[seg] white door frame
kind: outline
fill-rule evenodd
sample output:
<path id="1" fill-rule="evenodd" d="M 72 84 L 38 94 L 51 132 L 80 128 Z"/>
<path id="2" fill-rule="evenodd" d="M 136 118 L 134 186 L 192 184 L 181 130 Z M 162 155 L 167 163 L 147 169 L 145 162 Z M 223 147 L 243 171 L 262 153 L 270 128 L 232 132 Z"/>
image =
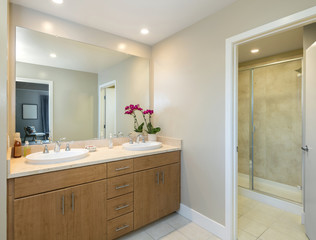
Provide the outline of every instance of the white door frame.
<path id="1" fill-rule="evenodd" d="M 115 80 L 99 85 L 98 96 L 98 102 L 99 106 L 98 115 L 98 138 L 100 138 L 101 124 L 101 111 L 102 103 L 103 99 L 101 99 L 102 94 L 101 93 L 102 89 L 115 86 L 114 87 L 115 89 L 115 107 L 114 126 L 114 130 L 116 133 L 116 127 L 117 103 L 117 93 L 116 80 Z"/>
<path id="2" fill-rule="evenodd" d="M 225 106 L 225 174 L 225 218 L 226 234 L 225 239 L 230 240 L 237 240 L 237 229 L 236 225 L 237 219 L 237 207 L 238 185 L 237 187 L 238 179 L 238 156 L 237 152 L 238 140 L 238 63 L 238 54 L 237 49 L 238 45 L 263 37 L 268 36 L 312 23 L 316 21 L 316 6 L 294 14 L 253 29 L 226 39 L 226 57 L 225 98 L 226 101 Z"/>
<path id="3" fill-rule="evenodd" d="M 53 81 L 51 80 L 34 79 L 28 78 L 24 78 L 16 77 L 16 82 L 25 82 L 30 83 L 45 84 L 49 85 L 49 124 L 50 136 L 48 136 L 53 138 L 54 131 L 53 130 L 54 123 L 53 125 L 53 101 Z"/>

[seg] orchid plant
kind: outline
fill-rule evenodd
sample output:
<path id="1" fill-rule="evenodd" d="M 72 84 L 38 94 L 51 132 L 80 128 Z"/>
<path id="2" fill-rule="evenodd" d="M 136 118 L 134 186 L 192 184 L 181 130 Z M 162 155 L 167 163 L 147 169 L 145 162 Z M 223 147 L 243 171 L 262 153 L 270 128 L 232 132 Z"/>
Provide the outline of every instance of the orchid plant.
<path id="1" fill-rule="evenodd" d="M 143 112 L 143 108 L 140 107 L 139 104 L 135 105 L 131 104 L 131 105 L 125 107 L 125 114 L 132 115 L 134 119 L 134 131 L 139 133 L 143 132 L 143 128 L 145 124 L 147 129 L 148 130 L 144 130 L 149 134 L 155 134 L 157 133 L 162 129 L 159 127 L 154 128 L 151 122 L 151 118 L 154 112 L 153 110 L 148 109 L 144 111 Z M 143 117 L 144 121 L 143 123 L 139 124 L 137 118 L 135 111 L 140 111 Z M 148 116 L 148 120 L 147 120 L 146 116 Z"/>

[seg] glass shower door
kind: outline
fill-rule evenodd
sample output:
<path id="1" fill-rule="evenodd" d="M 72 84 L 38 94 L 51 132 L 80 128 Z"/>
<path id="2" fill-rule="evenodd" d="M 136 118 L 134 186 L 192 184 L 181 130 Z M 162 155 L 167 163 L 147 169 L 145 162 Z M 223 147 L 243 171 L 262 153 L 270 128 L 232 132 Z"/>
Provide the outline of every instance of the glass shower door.
<path id="1" fill-rule="evenodd" d="M 253 172 L 253 189 L 271 195 L 291 200 L 297 202 L 302 202 L 301 185 L 302 187 L 302 158 L 300 149 L 302 138 L 302 111 L 301 94 L 302 90 L 301 71 L 301 60 L 295 60 L 252 69 L 252 93 L 249 101 L 253 103 L 251 114 L 253 118 L 252 125 L 249 129 L 252 134 L 252 148 L 253 152 L 252 159 L 252 167 L 248 168 Z"/>

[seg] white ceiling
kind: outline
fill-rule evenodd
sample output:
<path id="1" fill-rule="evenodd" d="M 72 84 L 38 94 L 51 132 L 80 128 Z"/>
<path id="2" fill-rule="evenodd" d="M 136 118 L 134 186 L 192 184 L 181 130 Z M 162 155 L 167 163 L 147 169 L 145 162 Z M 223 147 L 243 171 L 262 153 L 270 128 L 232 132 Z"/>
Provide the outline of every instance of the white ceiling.
<path id="1" fill-rule="evenodd" d="M 229 5 L 237 0 L 64 0 L 63 5 L 58 5 L 49 0 L 11 0 L 10 2 L 30 8 L 90 27 L 121 36 L 150 45 L 154 44 L 189 26 Z M 145 36 L 140 34 L 140 29 L 146 26 L 151 33 Z"/>
<path id="2" fill-rule="evenodd" d="M 303 48 L 303 27 L 299 28 L 288 31 L 271 36 L 265 38 L 261 38 L 239 46 L 238 50 L 239 62 L 244 62 L 253 60 L 274 55 L 286 52 Z M 249 51 L 252 49 L 256 49 L 256 48 L 260 50 L 259 53 L 253 54 Z"/>
<path id="3" fill-rule="evenodd" d="M 91 45 L 42 33 L 27 29 L 16 27 L 16 61 L 21 62 L 60 68 L 95 73 L 97 73 L 130 57 L 130 55 Z M 55 58 L 51 58 L 49 54 L 54 53 L 58 56 Z"/>

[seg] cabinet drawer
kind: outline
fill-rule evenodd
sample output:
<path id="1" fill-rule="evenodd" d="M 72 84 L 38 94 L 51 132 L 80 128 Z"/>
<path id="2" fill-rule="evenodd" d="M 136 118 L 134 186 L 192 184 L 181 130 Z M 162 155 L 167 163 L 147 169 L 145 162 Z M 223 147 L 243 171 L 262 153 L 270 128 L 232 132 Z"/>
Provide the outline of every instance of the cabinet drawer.
<path id="1" fill-rule="evenodd" d="M 77 168 L 52 172 L 41 174 L 23 177 L 17 178 L 15 180 L 15 198 L 19 198 L 36 194 L 46 192 L 63 188 L 104 179 L 106 178 L 106 164 L 99 164 L 95 165 Z"/>
<path id="2" fill-rule="evenodd" d="M 113 177 L 129 173 L 133 172 L 133 159 L 127 159 L 129 160 L 125 160 L 108 163 L 108 168 L 107 166 L 108 173 L 108 177 Z"/>
<path id="3" fill-rule="evenodd" d="M 133 230 L 133 213 L 129 213 L 127 214 L 122 216 L 114 219 L 110 221 L 108 221 L 107 228 L 108 240 L 116 239 L 117 238 Z"/>
<path id="4" fill-rule="evenodd" d="M 132 211 L 133 211 L 133 204 L 134 206 L 133 199 L 133 193 L 132 193 L 125 195 L 108 200 L 107 201 L 107 219 L 109 220 L 119 216 L 123 215 Z"/>
<path id="5" fill-rule="evenodd" d="M 174 151 L 176 152 L 172 152 L 154 155 L 136 158 L 134 160 L 134 171 L 138 171 L 148 169 L 157 167 L 174 163 L 176 163 L 180 162 L 180 151 Z"/>
<path id="6" fill-rule="evenodd" d="M 133 174 L 129 174 L 127 175 L 121 176 L 112 178 L 108 180 L 108 193 L 107 198 L 109 199 L 115 197 L 132 192 L 133 190 Z"/>

